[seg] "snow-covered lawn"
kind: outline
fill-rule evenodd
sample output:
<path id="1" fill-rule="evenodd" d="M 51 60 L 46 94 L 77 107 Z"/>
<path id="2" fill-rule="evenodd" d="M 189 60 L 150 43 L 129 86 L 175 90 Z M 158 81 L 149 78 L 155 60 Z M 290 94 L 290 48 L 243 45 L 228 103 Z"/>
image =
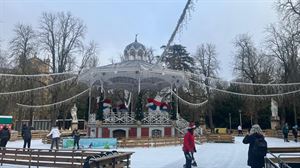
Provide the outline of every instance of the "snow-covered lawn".
<path id="1" fill-rule="evenodd" d="M 232 144 L 228 143 L 205 143 L 201 145 L 197 145 L 197 153 L 195 153 L 195 158 L 198 164 L 198 168 L 248 168 L 247 163 L 247 157 L 248 145 L 244 145 L 242 142 L 243 137 L 235 137 L 235 143 Z M 134 168 L 181 168 L 185 161 L 181 146 L 171 146 L 167 147 L 145 148 L 119 148 L 118 151 L 130 151 L 135 152 L 131 158 L 131 167 Z M 283 139 L 273 138 L 267 138 L 268 146 L 275 147 L 300 146 L 300 143 L 296 143 L 291 141 L 288 143 L 284 143 Z M 45 149 L 50 147 L 50 145 L 42 144 L 41 140 L 32 140 L 32 148 L 41 148 Z M 7 146 L 10 147 L 22 147 L 23 143 L 22 141 L 17 141 L 15 142 L 9 142 Z M 12 168 L 16 167 L 20 168 L 20 166 L 9 166 L 7 165 L 2 168 Z"/>

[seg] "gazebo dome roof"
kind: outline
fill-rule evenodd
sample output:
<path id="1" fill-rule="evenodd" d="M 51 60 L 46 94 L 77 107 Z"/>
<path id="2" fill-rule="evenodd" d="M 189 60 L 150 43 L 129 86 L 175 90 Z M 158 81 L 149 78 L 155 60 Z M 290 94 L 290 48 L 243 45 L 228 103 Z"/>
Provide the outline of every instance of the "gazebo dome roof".
<path id="1" fill-rule="evenodd" d="M 124 51 L 124 55 L 125 61 L 134 60 L 142 60 L 146 61 L 146 50 L 145 46 L 137 41 L 137 38 L 134 39 L 136 40 L 132 43 L 131 43 L 125 47 Z"/>
<path id="2" fill-rule="evenodd" d="M 125 89 L 130 91 L 147 89 L 152 90 L 160 90 L 164 88 L 172 86 L 177 87 L 187 85 L 187 81 L 183 72 L 176 71 L 165 68 L 159 65 L 151 64 L 141 60 L 131 60 L 129 61 L 123 61 L 119 63 L 98 67 L 92 68 L 87 70 L 80 74 L 79 81 L 85 83 L 89 86 L 97 85 L 102 86 L 106 89 Z"/>

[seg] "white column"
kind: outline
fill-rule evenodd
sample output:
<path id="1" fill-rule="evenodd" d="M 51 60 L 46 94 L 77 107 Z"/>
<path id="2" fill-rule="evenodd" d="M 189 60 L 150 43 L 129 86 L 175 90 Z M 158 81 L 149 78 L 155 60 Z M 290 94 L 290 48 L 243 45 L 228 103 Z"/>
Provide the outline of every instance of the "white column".
<path id="1" fill-rule="evenodd" d="M 98 137 L 101 138 L 102 138 L 102 127 L 98 127 Z"/>
<path id="2" fill-rule="evenodd" d="M 89 105 L 88 116 L 90 116 L 91 112 L 91 88 L 90 86 L 89 93 Z"/>
<path id="3" fill-rule="evenodd" d="M 129 129 L 127 129 L 125 130 L 126 134 L 126 138 L 130 137 L 129 136 Z"/>
<path id="4" fill-rule="evenodd" d="M 172 125 L 171 130 L 171 137 L 175 137 L 175 129 Z"/>
<path id="5" fill-rule="evenodd" d="M 141 127 L 137 127 L 137 138 L 141 138 Z"/>

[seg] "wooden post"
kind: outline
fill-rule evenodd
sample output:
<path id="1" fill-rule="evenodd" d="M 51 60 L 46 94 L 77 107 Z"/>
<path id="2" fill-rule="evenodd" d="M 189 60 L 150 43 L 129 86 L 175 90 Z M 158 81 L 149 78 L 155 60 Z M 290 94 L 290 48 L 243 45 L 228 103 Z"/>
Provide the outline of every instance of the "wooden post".
<path id="1" fill-rule="evenodd" d="M 40 154 L 39 156 L 40 152 L 40 149 L 38 149 L 37 156 L 37 168 L 39 168 L 39 162 Z"/>
<path id="2" fill-rule="evenodd" d="M 55 149 L 54 156 L 54 167 L 56 167 L 56 161 L 57 149 Z"/>
<path id="3" fill-rule="evenodd" d="M 0 147 L 2 155 L 1 160 L 1 167 L 3 164 L 4 151 L 3 147 Z"/>
<path id="4" fill-rule="evenodd" d="M 83 166 L 83 152 L 85 151 L 81 150 L 81 166 Z"/>
<path id="5" fill-rule="evenodd" d="M 16 163 L 17 153 L 18 149 L 15 149 L 15 161 Z"/>
<path id="6" fill-rule="evenodd" d="M 74 167 L 74 149 L 72 149 L 72 167 Z"/>
<path id="7" fill-rule="evenodd" d="M 31 153 L 31 149 L 28 149 L 30 159 L 29 157 L 29 168 L 31 167 L 31 162 L 32 158 Z M 26 149 L 25 148 L 25 150 L 26 150 Z"/>

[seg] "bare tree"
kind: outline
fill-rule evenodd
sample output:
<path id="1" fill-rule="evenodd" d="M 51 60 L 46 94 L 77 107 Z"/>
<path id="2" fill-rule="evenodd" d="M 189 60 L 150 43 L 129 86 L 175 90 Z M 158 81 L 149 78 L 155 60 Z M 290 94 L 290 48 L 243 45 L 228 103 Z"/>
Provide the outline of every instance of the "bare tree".
<path id="1" fill-rule="evenodd" d="M 88 46 L 87 46 L 85 50 L 83 50 L 83 59 L 81 67 L 83 68 L 87 68 L 96 67 L 98 66 L 100 62 L 98 61 L 100 61 L 98 55 L 97 48 L 97 44 L 93 41 L 91 41 Z"/>
<path id="2" fill-rule="evenodd" d="M 198 47 L 195 55 L 194 58 L 198 72 L 206 77 L 204 83 L 207 85 L 209 85 L 209 77 L 216 77 L 218 72 L 219 66 L 219 64 L 217 58 L 216 49 L 215 45 L 211 44 L 202 44 L 202 45 Z M 212 110 L 211 101 L 211 93 L 209 88 L 207 86 L 206 88 L 206 94 L 208 101 L 207 112 L 209 119 L 209 124 L 211 129 L 215 128 L 214 127 Z"/>
<path id="3" fill-rule="evenodd" d="M 278 11 L 282 14 L 282 19 L 284 20 L 288 18 L 289 19 L 294 22 L 297 22 L 298 25 L 300 23 L 299 18 L 300 20 L 300 0 L 278 0 L 277 3 L 277 7 Z"/>
<path id="4" fill-rule="evenodd" d="M 155 56 L 154 54 L 154 50 L 151 46 L 150 48 L 146 48 L 146 52 L 147 62 L 149 62 L 151 64 L 155 63 L 157 60 L 159 56 Z"/>
<path id="5" fill-rule="evenodd" d="M 43 13 L 40 22 L 40 41 L 44 49 L 51 54 L 51 68 L 53 72 L 65 72 L 67 68 L 68 62 L 79 52 L 82 47 L 83 40 L 86 28 L 82 21 L 76 17 L 72 16 L 72 14 L 68 12 L 68 13 L 61 12 L 56 14 L 50 13 Z"/>
<path id="6" fill-rule="evenodd" d="M 0 69 L 2 69 L 1 71 L 3 74 L 2 70 L 8 69 L 10 65 L 8 56 L 7 52 L 2 49 L 0 45 Z"/>
<path id="7" fill-rule="evenodd" d="M 278 27 L 274 26 L 276 25 L 272 25 L 267 29 L 268 37 L 267 35 L 267 40 L 266 42 L 269 53 L 269 55 L 276 59 L 279 63 L 282 70 L 282 74 L 279 75 L 282 77 L 281 81 L 285 83 L 291 82 L 295 82 L 300 79 L 299 78 L 298 76 L 299 72 L 299 65 L 298 52 L 299 44 L 294 33 L 298 30 L 297 29 L 291 25 L 281 25 Z"/>
<path id="8" fill-rule="evenodd" d="M 51 55 L 50 61 L 50 65 L 52 72 L 57 72 L 61 73 L 71 69 L 75 64 L 75 57 L 86 53 L 85 48 L 83 44 L 83 39 L 85 34 L 86 28 L 82 21 L 78 18 L 74 17 L 70 12 L 66 13 L 62 12 L 54 14 L 44 12 L 40 20 L 40 42 L 44 50 Z M 51 93 L 52 95 L 52 102 L 56 102 L 63 97 L 64 97 L 68 94 L 63 93 L 71 89 L 70 86 L 67 88 L 59 88 Z M 63 111 L 66 109 L 60 109 L 54 108 L 53 112 L 51 116 L 52 124 L 54 124 L 57 117 L 58 111 Z M 83 55 L 82 64 L 86 63 L 88 59 Z M 62 78 L 53 77 L 53 81 L 56 82 Z M 84 65 L 80 65 L 80 69 L 84 67 Z"/>
<path id="9" fill-rule="evenodd" d="M 244 34 L 237 36 L 234 43 L 236 51 L 235 52 L 235 65 L 234 69 L 235 71 L 239 76 L 241 78 L 249 82 L 254 83 L 268 83 L 272 81 L 273 68 L 272 61 L 272 60 L 268 58 L 265 54 L 258 51 L 254 45 L 249 35 L 245 34 Z M 252 109 L 254 117 L 254 123 L 257 123 L 258 121 L 257 109 Z M 251 88 L 250 88 L 254 94 L 258 94 L 259 88 L 253 87 Z M 256 108 L 257 99 L 256 99 L 252 102 L 255 104 L 251 107 Z"/>
<path id="10" fill-rule="evenodd" d="M 32 57 L 37 50 L 36 47 L 36 37 L 35 33 L 33 29 L 30 25 L 21 24 L 17 24 L 14 30 L 15 36 L 10 42 L 11 57 L 13 57 L 16 63 L 16 70 L 22 74 L 28 74 L 32 73 L 29 61 L 29 58 Z M 18 102 L 25 102 L 30 101 L 31 105 L 33 102 L 34 97 L 33 93 L 30 93 L 30 99 L 27 99 L 25 95 L 19 96 L 17 99 Z M 20 85 L 18 83 L 13 87 L 23 90 L 27 88 L 29 86 L 33 86 L 32 82 L 25 82 Z M 22 109 L 18 109 L 19 113 L 18 118 L 19 122 L 22 118 Z M 31 109 L 30 108 L 29 113 L 30 119 L 32 119 L 33 114 L 33 110 Z"/>
<path id="11" fill-rule="evenodd" d="M 35 41 L 36 37 L 35 33 L 33 29 L 30 25 L 18 24 L 15 27 L 14 31 L 15 33 L 15 37 L 10 41 L 10 45 L 11 55 L 16 61 L 18 66 L 23 74 L 26 72 L 26 65 L 28 64 L 27 62 L 30 56 L 32 56 L 36 50 L 36 46 Z"/>
<path id="12" fill-rule="evenodd" d="M 298 26 L 295 24 L 290 24 L 290 22 L 281 21 L 278 25 L 272 25 L 268 27 L 267 32 L 268 34 L 266 44 L 267 44 L 267 48 L 269 52 L 269 56 L 276 59 L 278 64 L 278 79 L 280 82 L 287 83 L 297 82 L 300 80 L 299 75 L 300 66 L 299 65 L 300 62 L 298 52 L 299 44 Z M 281 117 L 281 123 L 284 124 L 286 119 L 286 108 L 289 103 L 293 101 L 294 111 L 294 115 L 295 123 L 297 123 L 296 100 L 294 96 L 291 101 L 284 99 L 282 101 L 283 111 L 280 113 Z"/>

